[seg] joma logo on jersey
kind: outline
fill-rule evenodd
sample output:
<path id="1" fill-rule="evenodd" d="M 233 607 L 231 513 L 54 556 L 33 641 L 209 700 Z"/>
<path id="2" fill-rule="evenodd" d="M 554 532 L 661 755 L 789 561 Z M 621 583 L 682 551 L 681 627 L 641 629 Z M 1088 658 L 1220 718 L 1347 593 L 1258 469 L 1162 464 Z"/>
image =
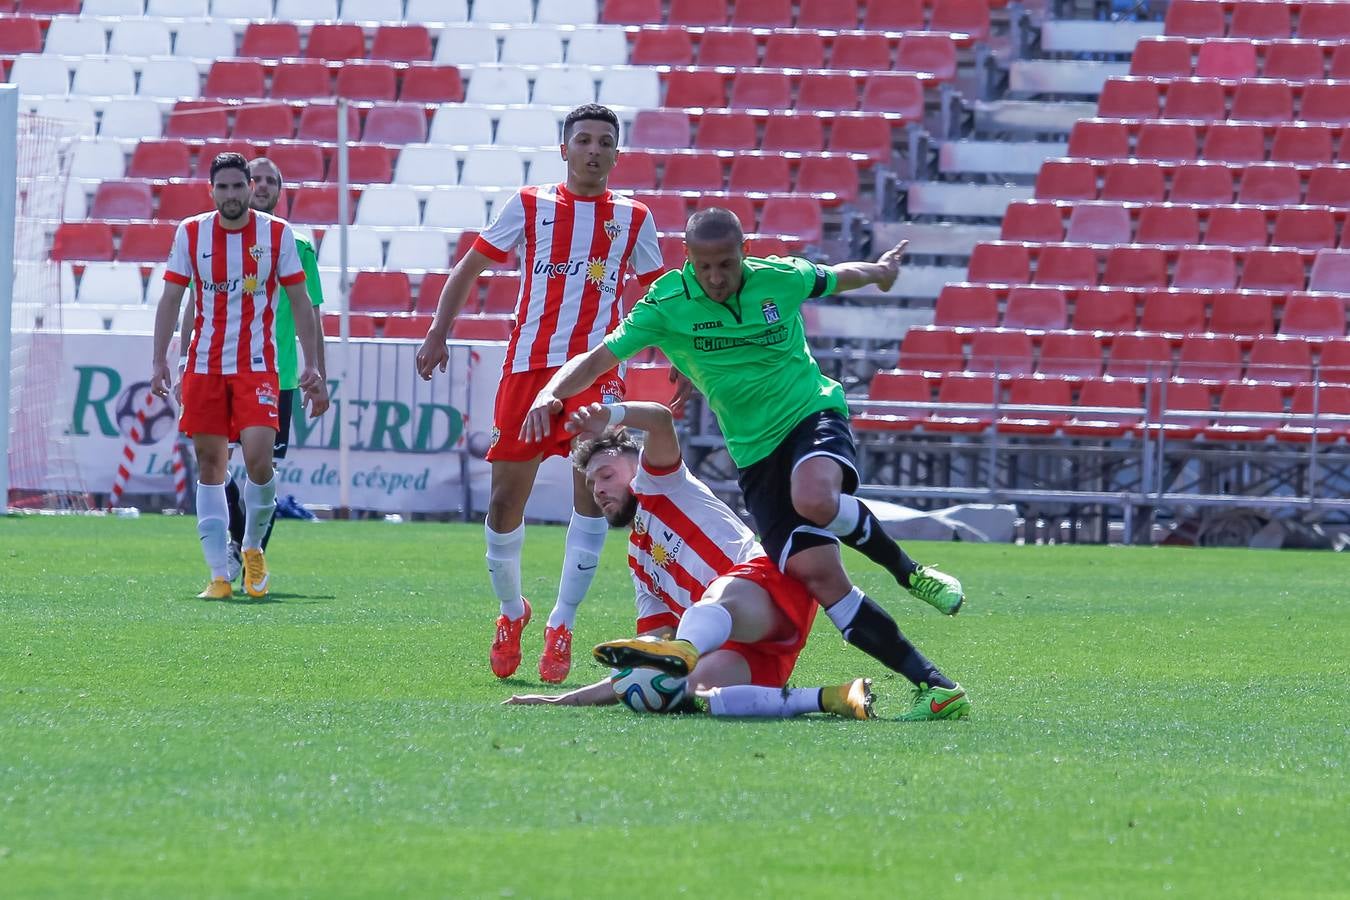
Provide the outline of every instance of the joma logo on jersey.
<path id="1" fill-rule="evenodd" d="M 239 289 L 240 285 L 240 279 L 226 279 L 219 281 L 202 281 L 202 288 L 204 292 L 230 293 Z"/>
<path id="2" fill-rule="evenodd" d="M 692 324 L 692 330 L 696 332 L 721 327 L 722 323 L 719 321 L 706 321 Z"/>

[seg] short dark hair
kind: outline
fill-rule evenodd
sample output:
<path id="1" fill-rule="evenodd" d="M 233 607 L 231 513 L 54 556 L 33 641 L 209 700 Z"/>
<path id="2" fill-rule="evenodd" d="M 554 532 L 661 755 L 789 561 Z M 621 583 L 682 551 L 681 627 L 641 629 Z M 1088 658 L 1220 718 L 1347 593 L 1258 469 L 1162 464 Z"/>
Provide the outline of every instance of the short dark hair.
<path id="1" fill-rule="evenodd" d="M 217 173 L 225 169 L 234 168 L 242 172 L 247 181 L 250 177 L 248 162 L 242 154 L 235 152 L 224 152 L 216 156 L 212 161 L 209 172 L 209 178 L 212 184 Z"/>
<path id="2" fill-rule="evenodd" d="M 579 471 L 584 472 L 592 458 L 597 454 L 607 452 L 630 453 L 637 456 L 641 447 L 626 429 L 620 427 L 607 431 L 597 438 L 578 442 L 572 452 L 571 457 L 574 467 Z"/>
<path id="3" fill-rule="evenodd" d="M 572 126 L 581 121 L 592 120 L 606 122 L 614 128 L 616 143 L 620 134 L 620 124 L 617 115 L 609 108 L 603 105 L 592 103 L 579 106 L 571 110 L 564 119 L 562 133 L 564 142 L 570 138 Z"/>
<path id="4" fill-rule="evenodd" d="M 688 220 L 686 226 L 686 241 L 698 241 L 713 242 L 734 239 L 738 244 L 745 238 L 739 218 L 730 210 L 719 207 L 709 207 L 695 212 Z"/>
<path id="5" fill-rule="evenodd" d="M 259 156 L 249 162 L 249 176 L 252 177 L 251 170 L 254 165 L 261 164 L 265 164 L 273 168 L 277 172 L 278 181 L 284 183 L 284 178 L 278 165 L 271 159 L 265 156 Z"/>

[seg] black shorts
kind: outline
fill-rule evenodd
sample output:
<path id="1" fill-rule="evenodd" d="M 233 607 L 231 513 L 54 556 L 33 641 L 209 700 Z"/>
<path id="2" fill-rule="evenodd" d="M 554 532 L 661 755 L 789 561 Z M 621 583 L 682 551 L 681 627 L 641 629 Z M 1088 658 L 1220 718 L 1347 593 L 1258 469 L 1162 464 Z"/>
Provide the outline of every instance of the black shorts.
<path id="1" fill-rule="evenodd" d="M 788 557 L 804 549 L 838 542 L 836 536 L 800 515 L 793 506 L 790 487 L 793 471 L 803 460 L 816 456 L 827 456 L 836 460 L 843 470 L 843 493 L 852 494 L 859 485 L 855 445 L 848 419 L 836 410 L 826 410 L 811 414 L 801 421 L 767 457 L 739 471 L 739 481 L 746 505 L 755 523 L 765 550 L 780 568 L 785 568 Z"/>
<path id="2" fill-rule="evenodd" d="M 299 389 L 281 390 L 278 397 L 278 421 L 276 437 L 274 442 L 273 453 L 274 459 L 285 459 L 288 450 L 291 432 L 293 400 Z"/>

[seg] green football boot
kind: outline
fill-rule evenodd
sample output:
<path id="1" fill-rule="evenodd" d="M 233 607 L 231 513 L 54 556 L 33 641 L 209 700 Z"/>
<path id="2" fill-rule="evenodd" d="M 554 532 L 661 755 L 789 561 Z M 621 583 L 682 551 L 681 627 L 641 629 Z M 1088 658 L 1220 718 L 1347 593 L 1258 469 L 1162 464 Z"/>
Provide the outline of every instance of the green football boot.
<path id="1" fill-rule="evenodd" d="M 914 689 L 911 709 L 900 717 L 900 721 L 921 721 L 964 718 L 970 714 L 971 704 L 963 688 L 958 683 L 952 688 L 931 687 L 926 683 L 921 683 Z"/>
<path id="2" fill-rule="evenodd" d="M 959 580 L 930 566 L 919 566 L 910 577 L 909 593 L 947 615 L 956 615 L 963 604 L 965 597 Z"/>

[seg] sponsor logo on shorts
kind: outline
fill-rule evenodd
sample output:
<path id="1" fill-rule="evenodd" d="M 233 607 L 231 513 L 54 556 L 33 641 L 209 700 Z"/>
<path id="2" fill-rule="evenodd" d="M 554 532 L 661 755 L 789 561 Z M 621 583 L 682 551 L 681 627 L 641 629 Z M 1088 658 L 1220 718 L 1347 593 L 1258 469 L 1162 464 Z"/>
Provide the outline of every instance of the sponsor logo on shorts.
<path id="1" fill-rule="evenodd" d="M 601 402 L 607 404 L 622 402 L 626 395 L 625 387 L 622 381 L 618 379 L 610 379 L 601 385 Z"/>
<path id="2" fill-rule="evenodd" d="M 256 388 L 256 395 L 259 405 L 275 407 L 277 404 L 277 395 L 274 389 L 269 385 L 263 385 Z"/>

